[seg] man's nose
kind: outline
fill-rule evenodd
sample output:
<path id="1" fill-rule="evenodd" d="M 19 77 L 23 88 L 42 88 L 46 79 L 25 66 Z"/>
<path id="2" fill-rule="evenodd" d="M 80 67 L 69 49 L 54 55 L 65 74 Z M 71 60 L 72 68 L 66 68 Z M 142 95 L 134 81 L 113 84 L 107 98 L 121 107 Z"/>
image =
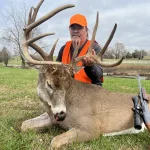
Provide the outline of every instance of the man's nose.
<path id="1" fill-rule="evenodd" d="M 74 30 L 73 33 L 74 34 L 78 34 L 80 32 L 78 30 Z"/>

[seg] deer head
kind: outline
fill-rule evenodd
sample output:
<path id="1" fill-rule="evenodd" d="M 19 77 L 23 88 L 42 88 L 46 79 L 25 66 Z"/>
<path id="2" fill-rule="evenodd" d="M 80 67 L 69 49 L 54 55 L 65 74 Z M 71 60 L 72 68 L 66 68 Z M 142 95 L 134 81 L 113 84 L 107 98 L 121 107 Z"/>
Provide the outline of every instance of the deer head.
<path id="1" fill-rule="evenodd" d="M 23 49 L 23 54 L 28 63 L 41 66 L 39 69 L 38 92 L 38 94 L 40 98 L 46 106 L 47 107 L 49 107 L 56 120 L 60 121 L 65 119 L 66 114 L 66 110 L 65 99 L 66 91 L 69 87 L 70 86 L 73 74 L 76 67 L 77 62 L 81 61 L 84 57 L 88 56 L 94 59 L 97 64 L 104 67 L 113 67 L 118 65 L 122 62 L 123 58 L 123 57 L 117 62 L 113 64 L 107 64 L 103 62 L 101 58 L 108 46 L 112 39 L 116 29 L 117 26 L 116 23 L 106 43 L 101 52 L 97 55 L 96 56 L 92 55 L 92 48 L 95 38 L 98 25 L 98 18 L 99 14 L 97 12 L 96 22 L 93 31 L 90 48 L 89 48 L 88 52 L 85 56 L 77 57 L 76 58 L 79 47 L 76 47 L 70 64 L 66 65 L 63 64 L 59 62 L 54 62 L 53 59 L 53 55 L 58 39 L 55 43 L 50 53 L 48 54 L 40 47 L 35 43 L 34 42 L 46 36 L 52 35 L 55 33 L 46 33 L 35 37 L 31 37 L 31 33 L 33 29 L 44 22 L 52 17 L 56 14 L 65 9 L 70 8 L 75 6 L 73 5 L 66 5 L 59 7 L 48 13 L 48 14 L 37 20 L 36 19 L 37 14 L 40 7 L 44 0 L 41 0 L 37 6 L 36 8 L 31 7 L 31 9 L 29 13 L 28 21 L 28 25 L 24 30 L 24 41 L 22 45 Z M 42 62 L 37 60 L 32 58 L 29 53 L 28 48 L 29 46 L 36 50 L 41 56 L 43 58 Z"/>

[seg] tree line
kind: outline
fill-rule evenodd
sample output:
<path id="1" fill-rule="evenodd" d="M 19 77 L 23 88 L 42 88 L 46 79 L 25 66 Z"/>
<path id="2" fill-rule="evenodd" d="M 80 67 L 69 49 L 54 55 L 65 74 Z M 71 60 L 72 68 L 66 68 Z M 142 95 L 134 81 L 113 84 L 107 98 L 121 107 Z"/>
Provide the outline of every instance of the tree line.
<path id="1" fill-rule="evenodd" d="M 125 56 L 126 59 L 143 59 L 145 55 L 146 56 L 148 55 L 148 52 L 145 50 L 138 50 L 136 49 L 132 52 L 131 52 L 126 49 L 125 48 L 124 44 L 122 43 L 116 43 L 114 48 L 108 48 L 103 57 L 103 58 L 110 59 L 118 59 L 123 56 Z"/>

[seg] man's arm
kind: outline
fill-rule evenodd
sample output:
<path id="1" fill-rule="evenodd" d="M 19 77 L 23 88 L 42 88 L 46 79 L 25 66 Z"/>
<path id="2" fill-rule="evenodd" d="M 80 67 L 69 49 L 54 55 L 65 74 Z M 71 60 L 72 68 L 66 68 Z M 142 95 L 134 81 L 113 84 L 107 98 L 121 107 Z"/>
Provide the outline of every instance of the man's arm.
<path id="1" fill-rule="evenodd" d="M 85 72 L 90 79 L 91 79 L 93 84 L 95 84 L 102 85 L 102 81 L 100 80 L 103 76 L 103 72 L 102 67 L 98 66 L 100 65 L 94 64 L 91 66 L 85 66 L 84 71 L 85 69 Z M 94 49 L 96 54 L 98 54 L 101 50 L 100 46 L 96 43 L 94 43 L 94 45 L 93 49 Z"/>
<path id="2" fill-rule="evenodd" d="M 62 46 L 60 50 L 56 59 L 56 61 L 57 61 L 61 62 L 62 60 L 63 51 L 65 46 L 66 45 Z"/>

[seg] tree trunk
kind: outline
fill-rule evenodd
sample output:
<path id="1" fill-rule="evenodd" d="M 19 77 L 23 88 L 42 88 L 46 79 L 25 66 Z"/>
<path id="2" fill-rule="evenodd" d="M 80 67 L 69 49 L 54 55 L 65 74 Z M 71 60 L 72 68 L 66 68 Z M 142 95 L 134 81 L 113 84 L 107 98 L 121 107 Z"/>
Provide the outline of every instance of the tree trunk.
<path id="1" fill-rule="evenodd" d="M 25 66 L 25 61 L 23 57 L 21 55 L 20 57 L 22 61 L 22 67 L 24 70 Z"/>
<path id="2" fill-rule="evenodd" d="M 22 52 L 21 46 L 19 42 L 18 45 L 20 57 L 22 61 L 22 63 L 21 64 L 23 69 L 25 69 L 25 61 L 22 55 L 23 55 Z M 19 40 L 18 39 L 18 41 L 19 41 Z"/>

